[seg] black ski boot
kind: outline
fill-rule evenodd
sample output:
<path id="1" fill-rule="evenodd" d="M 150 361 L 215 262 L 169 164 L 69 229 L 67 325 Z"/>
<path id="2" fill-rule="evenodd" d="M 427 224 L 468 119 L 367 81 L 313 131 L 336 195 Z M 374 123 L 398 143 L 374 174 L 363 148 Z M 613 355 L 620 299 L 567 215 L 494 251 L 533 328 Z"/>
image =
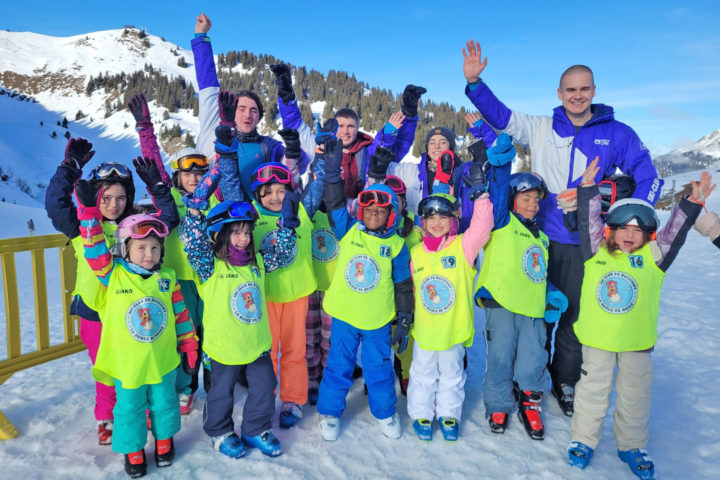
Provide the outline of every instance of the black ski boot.
<path id="1" fill-rule="evenodd" d="M 539 404 L 542 399 L 542 392 L 521 391 L 520 395 L 518 415 L 531 439 L 536 440 L 544 440 L 544 430 L 542 420 L 540 416 L 541 408 Z"/>
<path id="2" fill-rule="evenodd" d="M 132 478 L 137 478 L 145 476 L 147 472 L 147 461 L 145 455 L 144 449 L 141 449 L 140 451 L 124 455 L 124 468 L 126 473 Z"/>
<path id="3" fill-rule="evenodd" d="M 561 383 L 557 384 L 552 381 L 552 393 L 565 416 L 572 417 L 574 410 L 574 387 L 567 384 Z"/>

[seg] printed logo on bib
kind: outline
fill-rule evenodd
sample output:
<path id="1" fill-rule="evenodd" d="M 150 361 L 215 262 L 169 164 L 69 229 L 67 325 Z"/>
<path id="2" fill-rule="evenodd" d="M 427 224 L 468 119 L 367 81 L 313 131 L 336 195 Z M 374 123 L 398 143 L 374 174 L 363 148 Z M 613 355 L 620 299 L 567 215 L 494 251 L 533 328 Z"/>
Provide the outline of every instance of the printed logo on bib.
<path id="1" fill-rule="evenodd" d="M 596 298 L 600 307 L 607 312 L 614 314 L 622 314 L 628 312 L 634 307 L 637 300 L 638 292 L 637 282 L 629 275 L 623 272 L 614 271 L 606 274 L 601 278 L 596 290 Z"/>
<path id="2" fill-rule="evenodd" d="M 163 333 L 167 326 L 168 320 L 168 311 L 166 306 L 161 299 L 150 297 L 144 297 L 130 305 L 126 313 L 126 327 L 133 338 L 138 341 L 144 343 L 149 343 L 154 341 Z"/>
<path id="3" fill-rule="evenodd" d="M 421 298 L 422 304 L 426 311 L 432 314 L 441 314 L 446 312 L 453 306 L 455 298 L 455 291 L 453 285 L 444 277 L 436 275 L 432 275 L 424 279 L 421 285 Z"/>
<path id="4" fill-rule="evenodd" d="M 524 251 L 522 261 L 523 270 L 527 277 L 534 283 L 542 283 L 546 278 L 546 263 L 542 249 L 537 245 L 531 245 Z"/>
<path id="5" fill-rule="evenodd" d="M 319 228 L 312 231 L 312 252 L 313 260 L 323 263 L 329 262 L 335 259 L 338 255 L 339 251 L 337 239 L 331 229 L 323 228 Z"/>
<path id="6" fill-rule="evenodd" d="M 245 282 L 237 287 L 233 292 L 231 299 L 231 308 L 234 316 L 241 322 L 247 324 L 254 324 L 260 321 L 262 317 L 262 294 L 256 282 Z"/>
<path id="7" fill-rule="evenodd" d="M 349 261 L 346 267 L 345 274 L 345 279 L 348 286 L 353 290 L 361 293 L 365 293 L 373 290 L 378 285 L 380 278 L 380 269 L 375 259 L 368 255 L 361 254 L 353 256 Z"/>
<path id="8" fill-rule="evenodd" d="M 262 239 L 260 243 L 260 247 L 261 251 L 268 251 L 278 242 L 277 235 L 277 229 L 273 229 L 265 234 Z M 288 259 L 284 262 L 279 264 L 277 268 L 287 267 L 293 263 L 297 255 L 298 249 L 296 242 L 293 247 L 292 252 Z"/>
<path id="9" fill-rule="evenodd" d="M 159 278 L 158 281 L 159 289 L 161 292 L 165 292 L 169 291 L 170 287 L 170 279 L 163 278 Z"/>

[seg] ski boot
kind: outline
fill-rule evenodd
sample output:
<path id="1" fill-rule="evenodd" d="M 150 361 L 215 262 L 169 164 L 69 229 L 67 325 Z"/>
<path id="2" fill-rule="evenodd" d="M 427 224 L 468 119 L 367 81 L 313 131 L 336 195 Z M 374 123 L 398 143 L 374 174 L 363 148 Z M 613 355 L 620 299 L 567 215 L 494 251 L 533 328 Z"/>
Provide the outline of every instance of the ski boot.
<path id="1" fill-rule="evenodd" d="M 594 451 L 592 448 L 580 442 L 572 442 L 568 448 L 569 462 L 570 465 L 583 469 L 588 465 L 593 455 Z"/>
<path id="2" fill-rule="evenodd" d="M 173 436 L 168 439 L 155 441 L 155 453 L 154 455 L 155 461 L 158 467 L 164 467 L 172 465 L 174 458 L 175 454 L 175 450 Z"/>
<path id="3" fill-rule="evenodd" d="M 98 443 L 101 445 L 111 445 L 112 441 L 113 424 L 113 420 L 99 420 L 98 423 Z"/>
<path id="4" fill-rule="evenodd" d="M 193 404 L 194 400 L 194 393 L 188 394 L 182 393 L 178 395 L 180 407 L 180 411 L 181 415 L 185 415 L 189 414 L 192 409 Z"/>
<path id="5" fill-rule="evenodd" d="M 544 432 L 542 420 L 540 416 L 541 408 L 539 404 L 542 399 L 542 392 L 521 391 L 520 396 L 518 415 L 531 439 L 536 440 L 544 440 Z"/>
<path id="6" fill-rule="evenodd" d="M 446 441 L 451 442 L 457 441 L 459 428 L 458 421 L 453 417 L 439 417 L 440 428 L 444 438 Z"/>
<path id="7" fill-rule="evenodd" d="M 500 434 L 504 433 L 507 427 L 509 419 L 509 414 L 502 412 L 493 412 L 488 418 L 489 425 L 492 433 Z"/>
<path id="8" fill-rule="evenodd" d="M 559 406 L 565 416 L 572 417 L 574 410 L 574 387 L 563 383 L 557 384 L 552 381 L 552 394 L 557 400 Z"/>
<path id="9" fill-rule="evenodd" d="M 225 434 L 211 438 L 211 442 L 214 449 L 225 455 L 235 459 L 240 458 L 246 454 L 246 449 L 244 444 L 236 434 L 232 431 Z"/>
<path id="10" fill-rule="evenodd" d="M 413 428 L 417 435 L 420 440 L 425 441 L 432 441 L 432 421 L 427 419 L 422 418 L 414 421 L 413 424 Z"/>
<path id="11" fill-rule="evenodd" d="M 126 473 L 132 478 L 138 478 L 146 475 L 147 471 L 147 461 L 145 455 L 144 448 L 136 452 L 124 455 L 124 468 Z"/>
<path id="12" fill-rule="evenodd" d="M 623 462 L 627 463 L 633 473 L 642 480 L 654 480 L 655 478 L 654 464 L 648 453 L 645 449 L 632 449 L 623 451 L 618 450 L 618 456 Z"/>
<path id="13" fill-rule="evenodd" d="M 283 453 L 280 442 L 274 434 L 272 430 L 269 429 L 257 435 L 252 436 L 242 433 L 242 440 L 247 446 L 257 448 L 265 455 L 271 457 L 275 457 L 279 456 Z"/>
<path id="14" fill-rule="evenodd" d="M 378 424 L 379 424 L 383 434 L 387 437 L 391 439 L 396 439 L 400 438 L 401 434 L 401 428 L 399 419 L 399 415 L 396 413 L 391 416 L 387 418 L 383 419 L 377 419 Z"/>
<path id="15" fill-rule="evenodd" d="M 295 403 L 291 402 L 283 402 L 280 413 L 279 420 L 279 425 L 281 429 L 287 429 L 293 426 L 302 418 L 303 414 L 301 406 Z"/>
<path id="16" fill-rule="evenodd" d="M 327 415 L 320 415 L 320 419 L 319 423 L 321 435 L 325 441 L 336 441 L 339 435 L 340 418 L 338 417 Z"/>

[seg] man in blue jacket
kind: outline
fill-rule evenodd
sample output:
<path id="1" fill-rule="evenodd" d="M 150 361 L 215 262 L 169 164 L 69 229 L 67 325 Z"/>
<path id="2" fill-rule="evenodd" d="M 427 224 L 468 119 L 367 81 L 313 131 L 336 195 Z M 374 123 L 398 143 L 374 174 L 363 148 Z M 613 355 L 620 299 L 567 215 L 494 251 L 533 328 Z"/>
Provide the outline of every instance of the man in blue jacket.
<path id="1" fill-rule="evenodd" d="M 615 172 L 617 168 L 634 178 L 637 185 L 633 196 L 654 204 L 658 200 L 663 182 L 659 177 L 646 147 L 630 127 L 614 119 L 612 106 L 591 103 L 596 91 L 592 71 L 584 65 L 575 65 L 567 69 L 560 78 L 558 97 L 562 105 L 555 108 L 552 116 L 532 116 L 507 108 L 479 77 L 487 65 L 487 58 L 482 59 L 480 44 L 470 39 L 463 51 L 464 62 L 463 69 L 467 84 L 465 92 L 486 121 L 495 128 L 514 137 L 514 141 L 531 149 L 531 170 L 543 176 L 549 190 L 548 195 L 541 203 L 538 218 L 539 226 L 550 238 L 548 279 L 568 296 L 569 306 L 559 321 L 555 337 L 555 349 L 549 367 L 552 378 L 552 389 L 564 413 L 571 417 L 573 410 L 574 386 L 579 379 L 582 360 L 581 347 L 573 331 L 573 323 L 577 320 L 583 271 L 583 264 L 577 231 L 569 231 L 563 220 L 563 212 L 558 205 L 557 194 L 580 185 L 583 172 L 594 158 L 598 157 L 600 170 L 596 181 Z M 548 341 L 546 348 L 550 352 L 553 324 L 548 324 Z"/>

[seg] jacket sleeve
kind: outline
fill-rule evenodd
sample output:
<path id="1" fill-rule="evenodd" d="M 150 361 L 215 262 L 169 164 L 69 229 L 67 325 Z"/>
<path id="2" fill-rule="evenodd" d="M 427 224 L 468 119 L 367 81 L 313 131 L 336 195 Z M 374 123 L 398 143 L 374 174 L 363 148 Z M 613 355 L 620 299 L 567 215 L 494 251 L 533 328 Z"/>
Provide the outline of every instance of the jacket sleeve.
<path id="1" fill-rule="evenodd" d="M 393 146 L 393 150 L 396 155 L 394 161 L 399 162 L 408 154 L 415 140 L 419 116 L 407 117 L 401 126 L 397 133 L 397 137 Z"/>
<path id="2" fill-rule="evenodd" d="M 191 43 L 194 56 L 196 75 L 198 86 L 199 112 L 198 116 L 199 122 L 199 127 L 197 141 L 197 148 L 209 158 L 215 158 L 214 143 L 215 137 L 214 130 L 220 122 L 217 100 L 219 86 L 210 39 L 206 36 L 200 36 L 193 39 Z"/>
<path id="3" fill-rule="evenodd" d="M 666 271 L 675 259 L 680 249 L 685 242 L 688 232 L 692 227 L 702 210 L 702 205 L 692 202 L 686 197 L 681 200 L 679 204 L 675 206 L 668 221 L 663 228 L 658 231 L 655 240 L 660 253 L 660 258 L 655 258 L 657 266 L 663 271 Z"/>
<path id="4" fill-rule="evenodd" d="M 243 201 L 245 196 L 241 186 L 238 160 L 233 158 L 223 158 L 221 155 L 218 159 L 218 168 L 221 174 L 218 188 L 222 194 L 224 200 L 229 201 Z"/>
<path id="5" fill-rule="evenodd" d="M 177 227 L 179 223 L 179 216 L 177 207 L 171 193 L 171 189 L 167 185 L 159 183 L 151 187 L 148 187 L 147 190 L 151 196 L 154 205 L 158 212 L 158 218 L 165 223 L 170 231 Z"/>
<path id="6" fill-rule="evenodd" d="M 277 232 L 277 241 L 274 245 L 269 245 L 267 250 L 261 250 L 265 271 L 269 273 L 283 265 L 286 265 L 292 261 L 293 257 L 293 253 L 296 243 L 296 236 L 294 230 L 286 227 L 279 226 Z"/>
<path id="7" fill-rule="evenodd" d="M 84 255 L 88 263 L 98 280 L 107 288 L 110 278 L 114 265 L 112 256 L 108 248 L 101 222 L 102 216 L 98 207 L 77 207 L 77 216 L 80 220 L 80 234 L 83 241 Z"/>
<path id="8" fill-rule="evenodd" d="M 175 326 L 178 352 L 186 352 L 198 349 L 198 345 L 197 338 L 193 324 L 190 318 L 189 313 L 185 305 L 179 282 L 176 280 L 172 294 L 173 311 L 175 316 Z"/>
<path id="9" fill-rule="evenodd" d="M 633 177 L 636 183 L 636 188 L 632 197 L 645 200 L 654 205 L 659 199 L 664 180 L 659 176 L 648 150 L 638 136 L 630 127 L 623 125 L 623 134 L 619 141 L 614 143 L 615 149 L 613 153 L 614 163 L 620 168 L 622 172 Z"/>
<path id="10" fill-rule="evenodd" d="M 604 236 L 604 225 L 601 219 L 601 199 L 597 185 L 579 186 L 577 189 L 577 218 L 581 252 L 584 262 L 591 258 L 597 253 Z"/>
<path id="11" fill-rule="evenodd" d="M 510 219 L 509 204 L 509 184 L 511 168 L 511 164 L 509 163 L 499 167 L 491 166 L 488 178 L 488 188 L 490 199 L 493 205 L 494 223 L 494 230 L 500 229 L 509 223 Z"/>
<path id="12" fill-rule="evenodd" d="M 404 313 L 411 314 L 414 308 L 413 285 L 410 267 L 410 255 L 406 245 L 404 243 L 399 254 L 394 257 L 392 261 L 392 274 L 394 285 L 394 293 L 396 309 L 397 313 Z"/>
<path id="13" fill-rule="evenodd" d="M 82 171 L 76 168 L 64 165 L 60 165 L 51 179 L 47 188 L 45 198 L 45 207 L 48 215 L 55 229 L 59 231 L 71 239 L 77 237 L 80 233 L 80 224 L 77 214 L 76 207 L 72 199 L 72 194 L 75 182 L 81 177 Z"/>
<path id="14" fill-rule="evenodd" d="M 181 223 L 178 229 L 178 235 L 183 243 L 189 264 L 196 273 L 201 283 L 205 283 L 210 278 L 214 272 L 214 258 L 211 243 L 206 233 L 205 224 L 206 224 L 204 215 L 196 216 L 192 215 L 188 210 L 185 216 L 181 219 Z"/>
<path id="15" fill-rule="evenodd" d="M 309 183 L 304 189 L 302 202 L 310 219 L 312 219 L 322 203 L 323 197 L 325 173 L 324 170 L 324 158 L 318 157 L 313 170 L 313 174 L 310 178 Z"/>
<path id="16" fill-rule="evenodd" d="M 329 221 L 337 238 L 340 239 L 351 229 L 355 222 L 351 217 L 346 206 L 342 182 L 336 183 L 332 183 L 324 182 L 324 200 L 328 214 Z"/>
<path id="17" fill-rule="evenodd" d="M 469 227 L 462 235 L 462 245 L 466 260 L 469 265 L 473 266 L 480 251 L 489 240 L 491 231 L 493 226 L 493 205 L 487 196 L 484 194 L 480 198 L 476 199 L 474 203 L 472 217 Z"/>
<path id="18" fill-rule="evenodd" d="M 170 188 L 172 185 L 171 178 L 166 169 L 163 163 L 157 139 L 154 133 L 154 129 L 152 125 L 149 126 L 138 131 L 140 142 L 141 150 L 143 157 L 149 158 L 153 160 L 158 168 L 163 182 L 166 185 Z"/>

